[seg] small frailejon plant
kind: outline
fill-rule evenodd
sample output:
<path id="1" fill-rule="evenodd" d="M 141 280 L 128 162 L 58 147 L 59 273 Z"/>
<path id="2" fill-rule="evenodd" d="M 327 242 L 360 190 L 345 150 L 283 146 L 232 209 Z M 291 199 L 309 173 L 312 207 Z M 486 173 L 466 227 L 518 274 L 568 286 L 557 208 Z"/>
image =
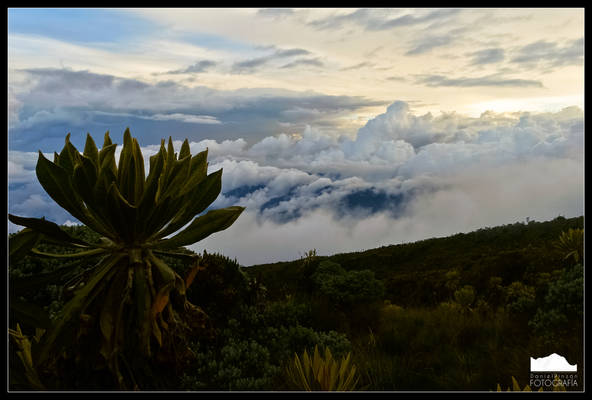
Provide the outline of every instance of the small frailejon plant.
<path id="1" fill-rule="evenodd" d="M 356 373 L 356 366 L 351 363 L 351 352 L 344 358 L 339 361 L 333 358 L 329 348 L 325 348 L 325 354 L 323 358 L 319 351 L 318 346 L 315 346 L 312 359 L 305 349 L 301 359 L 296 353 L 293 362 L 286 367 L 286 373 L 293 385 L 300 390 L 311 391 L 354 391 L 359 381 L 359 377 Z"/>
<path id="2" fill-rule="evenodd" d="M 207 316 L 203 310 L 187 301 L 186 290 L 201 267 L 199 255 L 188 255 L 183 248 L 231 226 L 245 208 L 236 206 L 204 212 L 220 193 L 222 169 L 208 175 L 207 150 L 192 156 L 187 138 L 177 154 L 170 137 L 166 146 L 163 138 L 158 153 L 150 157 L 149 172 L 146 177 L 143 158 L 138 142 L 126 128 L 118 164 L 114 161 L 116 146 L 106 132 L 102 149 L 98 149 L 89 133 L 82 154 L 71 144 L 68 133 L 61 153 L 54 153 L 53 163 L 40 152 L 35 171 L 39 182 L 55 202 L 84 224 L 102 236 L 100 243 L 92 244 L 73 237 L 54 223 L 41 218 L 28 218 L 9 215 L 10 222 L 26 227 L 9 242 L 11 258 L 30 248 L 28 255 L 80 260 L 82 266 L 88 257 L 102 256 L 96 265 L 85 266 L 83 273 L 67 280 L 71 298 L 64 306 L 60 317 L 46 330 L 33 357 L 35 367 L 50 371 L 56 371 L 56 362 L 61 358 L 85 359 L 88 365 L 105 363 L 120 389 L 138 388 L 140 371 L 154 359 L 177 365 L 183 357 L 190 357 L 179 339 L 207 330 Z M 34 249 L 39 241 L 48 241 L 71 247 L 79 251 L 67 254 L 47 254 Z M 163 255 L 188 259 L 193 266 L 183 278 L 163 261 Z M 83 353 L 68 354 L 81 337 L 87 337 L 90 345 L 81 347 Z M 61 271 L 60 276 L 47 276 L 48 284 L 58 281 L 69 272 Z"/>
<path id="3" fill-rule="evenodd" d="M 582 228 L 574 229 L 570 228 L 566 233 L 566 231 L 562 232 L 558 240 L 555 244 L 555 247 L 561 250 L 566 254 L 564 259 L 573 258 L 576 264 L 583 260 L 584 232 Z"/>

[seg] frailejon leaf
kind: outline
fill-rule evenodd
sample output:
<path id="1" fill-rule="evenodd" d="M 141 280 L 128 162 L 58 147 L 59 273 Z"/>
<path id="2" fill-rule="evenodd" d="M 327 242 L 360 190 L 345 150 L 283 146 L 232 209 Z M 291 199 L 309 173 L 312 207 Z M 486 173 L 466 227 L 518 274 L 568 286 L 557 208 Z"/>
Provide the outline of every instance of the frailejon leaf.
<path id="1" fill-rule="evenodd" d="M 132 152 L 132 156 L 135 167 L 134 169 L 136 173 L 134 191 L 134 196 L 133 203 L 138 205 L 143 196 L 145 180 L 146 180 L 144 165 L 144 161 L 143 156 L 138 142 L 134 137 L 131 144 L 133 145 Z"/>
<path id="2" fill-rule="evenodd" d="M 202 216 L 196 217 L 188 227 L 176 235 L 169 239 L 162 240 L 157 246 L 160 249 L 170 249 L 192 244 L 201 240 L 216 232 L 221 231 L 231 226 L 234 222 L 244 210 L 244 207 L 233 206 L 222 209 L 214 210 L 210 211 Z"/>
<path id="3" fill-rule="evenodd" d="M 93 189 L 97 182 L 98 177 L 92 161 L 87 156 L 81 156 L 81 163 L 74 168 L 73 175 L 73 183 L 78 192 L 87 205 L 95 202 L 93 195 Z"/>
<path id="4" fill-rule="evenodd" d="M 68 133 L 65 139 L 65 144 L 61 151 L 59 155 L 59 166 L 65 169 L 70 174 L 72 174 L 74 168 L 78 161 L 77 157 L 79 154 L 78 150 L 71 144 L 69 140 L 70 136 L 70 133 Z"/>
<path id="5" fill-rule="evenodd" d="M 172 142 L 172 137 L 169 136 L 169 138 L 166 153 L 165 174 L 165 181 L 168 182 L 169 180 L 171 170 L 173 163 L 174 159 L 175 161 L 174 148 Z"/>
<path id="6" fill-rule="evenodd" d="M 54 271 L 46 273 L 36 274 L 25 277 L 10 277 L 10 284 L 9 286 L 11 295 L 18 296 L 25 295 L 36 292 L 47 287 L 49 285 L 60 285 L 67 281 L 75 275 L 76 275 L 76 267 L 82 263 L 83 259 L 79 259 L 65 264 Z"/>
<path id="7" fill-rule="evenodd" d="M 15 224 L 24 226 L 54 239 L 60 241 L 71 244 L 87 247 L 91 246 L 90 244 L 83 240 L 73 237 L 63 230 L 56 224 L 43 218 L 31 218 L 16 216 L 8 213 L 8 219 Z"/>
<path id="8" fill-rule="evenodd" d="M 201 266 L 197 264 L 191 268 L 187 274 L 185 281 L 185 288 L 189 288 L 193 282 L 198 272 L 203 271 L 207 268 L 205 266 Z"/>
<path id="9" fill-rule="evenodd" d="M 191 158 L 189 170 L 189 176 L 181 192 L 184 195 L 190 191 L 200 182 L 206 177 L 208 164 L 207 159 L 208 150 L 206 149 Z"/>
<path id="10" fill-rule="evenodd" d="M 45 158 L 41 152 L 39 152 L 39 157 L 36 168 L 36 172 L 39 182 L 45 190 L 58 204 L 81 222 L 87 225 L 92 229 L 108 237 L 111 235 L 105 228 L 92 217 L 84 205 L 82 199 L 75 191 L 72 184 L 71 177 L 65 169 L 51 162 Z"/>
<path id="11" fill-rule="evenodd" d="M 181 190 L 188 178 L 190 162 L 190 158 L 185 158 L 178 161 L 174 159 L 170 170 L 166 177 L 165 184 L 160 195 L 159 202 L 168 197 L 172 197 L 175 198 L 181 195 Z"/>
<path id="12" fill-rule="evenodd" d="M 35 249 L 31 250 L 32 254 L 43 257 L 52 258 L 75 258 L 86 257 L 97 256 L 106 252 L 107 250 L 100 248 L 90 250 L 86 251 L 82 251 L 73 253 L 62 254 L 42 252 Z"/>
<path id="13" fill-rule="evenodd" d="M 109 135 L 109 131 L 106 131 L 104 138 L 103 149 L 108 146 L 112 145 L 112 142 Z"/>
<path id="14" fill-rule="evenodd" d="M 115 327 L 119 309 L 124 299 L 124 291 L 126 287 L 128 272 L 126 268 L 122 268 L 115 277 L 112 284 L 108 290 L 101 310 L 99 322 L 100 328 L 104 338 L 109 343 L 108 348 L 113 349 L 113 345 L 112 341 L 115 339 L 113 334 Z"/>
<path id="15" fill-rule="evenodd" d="M 84 150 L 83 155 L 90 159 L 93 163 L 96 169 L 95 174 L 97 174 L 100 165 L 99 162 L 99 156 L 98 149 L 93 139 L 89 133 L 87 133 L 87 137 Z"/>
<path id="16" fill-rule="evenodd" d="M 218 196 L 221 190 L 221 184 L 222 168 L 206 177 L 190 192 L 184 196 L 182 203 L 183 205 L 166 228 L 154 235 L 154 238 L 162 238 L 176 231 L 184 226 L 196 215 L 204 211 Z"/>
<path id="17" fill-rule="evenodd" d="M 139 233 L 140 238 L 144 239 L 150 236 L 153 232 L 147 229 L 150 224 L 151 215 L 154 211 L 155 199 L 158 188 L 158 184 L 164 164 L 164 156 L 161 150 L 154 160 L 154 162 L 151 166 L 150 171 L 145 186 L 141 201 L 138 206 L 138 213 L 141 219 L 139 222 L 141 229 Z"/>
<path id="18" fill-rule="evenodd" d="M 112 144 L 103 147 L 99 153 L 99 175 L 103 174 L 105 176 L 113 177 L 113 180 L 115 180 L 117 176 L 117 168 L 115 162 L 115 156 L 116 144 Z M 108 169 L 111 174 L 107 175 L 101 170 Z"/>
<path id="19" fill-rule="evenodd" d="M 134 286 L 137 321 L 137 325 L 139 329 L 138 335 L 139 347 L 143 355 L 149 357 L 151 354 L 150 347 L 151 325 L 150 310 L 151 312 L 151 296 L 149 288 L 144 264 L 134 264 Z"/>
<path id="20" fill-rule="evenodd" d="M 179 159 L 182 159 L 186 157 L 191 155 L 190 152 L 190 147 L 188 141 L 188 139 L 185 139 L 181 147 L 181 149 L 179 155 Z"/>
<path id="21" fill-rule="evenodd" d="M 157 275 L 163 286 L 175 280 L 177 274 L 163 261 L 154 255 L 149 249 L 146 253 L 148 260 L 152 266 L 154 266 L 157 272 Z"/>
<path id="22" fill-rule="evenodd" d="M 109 215 L 106 209 L 105 198 L 106 191 L 98 187 L 103 186 L 97 181 L 102 178 L 96 176 L 96 172 L 90 160 L 86 156 L 81 156 L 82 164 L 75 167 L 73 177 L 73 185 L 82 198 L 87 208 L 88 212 L 96 222 L 104 230 L 100 233 L 107 232 L 112 233 L 107 237 L 112 237 L 115 235 L 113 226 L 111 225 Z"/>
<path id="23" fill-rule="evenodd" d="M 68 212 L 81 221 L 84 217 L 82 213 L 82 204 L 76 201 L 77 196 L 72 188 L 70 176 L 65 169 L 53 163 L 46 159 L 42 152 L 39 152 L 39 158 L 36 167 L 36 174 L 39 181 L 42 186 L 52 199 Z"/>
<path id="24" fill-rule="evenodd" d="M 170 211 L 171 206 L 170 202 L 171 198 L 163 199 L 163 202 L 155 204 L 152 208 L 147 217 L 142 216 L 145 218 L 146 228 L 146 234 L 152 233 L 151 238 L 162 226 L 166 225 L 167 221 L 166 217 Z"/>
<path id="25" fill-rule="evenodd" d="M 123 147 L 121 151 L 118 166 L 117 185 L 122 196 L 130 202 L 133 202 L 134 191 L 136 174 L 134 169 L 135 167 L 132 157 L 132 149 L 133 145 L 129 128 L 126 128 L 123 137 Z"/>
<path id="26" fill-rule="evenodd" d="M 79 316 L 81 311 L 99 294 L 96 289 L 106 276 L 112 272 L 124 255 L 119 253 L 106 259 L 99 264 L 97 269 L 85 285 L 77 291 L 72 299 L 63 308 L 60 319 L 57 322 L 43 337 L 43 343 L 39 354 L 38 363 L 43 364 L 48 358 L 52 352 L 59 352 L 63 346 L 67 344 L 62 339 L 64 334 L 72 333 L 72 330 L 76 328 L 77 322 L 75 317 Z"/>
<path id="27" fill-rule="evenodd" d="M 162 333 L 158 325 L 158 323 L 156 319 L 153 319 L 151 322 L 152 328 L 152 332 L 157 341 L 157 343 L 160 345 L 158 346 L 162 346 Z"/>
<path id="28" fill-rule="evenodd" d="M 169 297 L 170 291 L 174 286 L 174 282 L 170 281 L 160 288 L 157 293 L 153 301 L 151 312 L 151 318 L 154 319 L 156 318 L 157 314 L 161 313 L 169 302 Z"/>
<path id="29" fill-rule="evenodd" d="M 119 224 L 121 231 L 128 240 L 133 241 L 134 228 L 137 221 L 137 207 L 132 205 L 123 197 L 114 182 L 109 189 L 110 204 L 117 210 L 119 211 L 120 218 L 122 219 Z"/>

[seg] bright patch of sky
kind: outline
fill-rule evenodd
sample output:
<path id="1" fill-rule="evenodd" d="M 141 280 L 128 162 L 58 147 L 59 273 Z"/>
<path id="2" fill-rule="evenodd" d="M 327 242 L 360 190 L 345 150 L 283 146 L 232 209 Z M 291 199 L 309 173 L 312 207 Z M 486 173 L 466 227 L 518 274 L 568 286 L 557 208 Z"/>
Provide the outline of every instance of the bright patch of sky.
<path id="1" fill-rule="evenodd" d="M 156 22 L 137 16 L 131 11 L 112 9 L 95 9 L 91 8 L 73 9 L 64 8 L 54 9 L 32 8 L 11 8 L 8 12 L 8 29 L 10 34 L 16 34 L 33 35 L 50 38 L 66 42 L 93 45 L 121 43 L 153 33 L 155 29 L 159 27 Z"/>

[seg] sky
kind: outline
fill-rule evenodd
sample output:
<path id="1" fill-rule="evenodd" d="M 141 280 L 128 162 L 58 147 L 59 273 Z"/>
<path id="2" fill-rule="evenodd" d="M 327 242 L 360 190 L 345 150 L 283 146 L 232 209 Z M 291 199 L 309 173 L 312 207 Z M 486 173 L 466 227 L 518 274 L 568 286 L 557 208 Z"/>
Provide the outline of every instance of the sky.
<path id="1" fill-rule="evenodd" d="M 171 137 L 177 150 L 186 137 L 193 153 L 208 148 L 210 173 L 223 167 L 222 192 L 212 207 L 245 206 L 246 210 L 231 227 L 189 247 L 196 251 L 219 252 L 245 265 L 297 259 L 313 248 L 321 255 L 363 250 L 516 222 L 579 216 L 584 214 L 584 8 L 394 8 L 352 9 L 160 8 L 66 9 L 8 8 L 8 211 L 15 215 L 46 218 L 59 224 L 77 224 L 77 220 L 57 205 L 40 187 L 34 172 L 39 150 L 50 156 L 61 149 L 68 132 L 74 145 L 82 151 L 87 132 L 100 144 L 106 130 L 118 145 L 127 126 L 139 142 L 146 160 L 157 151 L 161 139 Z M 8 222 L 9 233 L 21 228 Z"/>

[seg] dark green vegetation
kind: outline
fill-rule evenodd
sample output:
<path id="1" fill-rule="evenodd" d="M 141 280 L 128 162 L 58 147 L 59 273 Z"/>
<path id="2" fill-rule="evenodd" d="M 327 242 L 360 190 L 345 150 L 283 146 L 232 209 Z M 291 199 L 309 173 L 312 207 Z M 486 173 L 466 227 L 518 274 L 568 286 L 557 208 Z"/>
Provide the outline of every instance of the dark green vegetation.
<path id="1" fill-rule="evenodd" d="M 560 217 L 548 222 L 517 223 L 448 237 L 380 248 L 362 252 L 320 257 L 313 251 L 296 261 L 241 268 L 237 262 L 221 255 L 205 253 L 199 256 L 199 267 L 183 258 L 161 257 L 176 273 L 192 281 L 186 292 L 186 299 L 208 315 L 207 328 L 196 335 L 179 338 L 177 349 L 187 349 L 188 356 L 176 368 L 182 372 L 177 375 L 155 369 L 151 372 L 170 390 L 305 390 L 294 385 L 289 372 L 296 354 L 314 353 L 314 348 L 329 349 L 335 359 L 342 359 L 351 353 L 351 362 L 359 375 L 357 390 L 496 390 L 498 383 L 503 388 L 512 387 L 514 377 L 525 386 L 529 381 L 529 359 L 555 353 L 566 356 L 571 364 L 578 363 L 579 389 L 583 387 L 583 243 L 582 239 L 583 217 L 567 219 Z M 68 295 L 65 285 L 46 285 L 20 298 L 46 310 L 50 318 L 57 319 Z M 51 273 L 64 265 L 52 260 L 27 255 L 11 265 L 11 278 L 19 276 L 33 277 L 42 272 Z M 10 358 L 14 388 L 28 387 L 19 357 Z M 99 239 L 86 227 L 61 227 L 68 235 L 90 241 Z M 87 385 L 99 375 L 91 368 L 90 372 L 65 382 L 72 389 Z M 23 330 L 33 341 L 34 329 Z M 57 251 L 57 248 L 39 247 L 41 251 Z"/>
<path id="2" fill-rule="evenodd" d="M 279 300 L 288 296 L 296 303 L 308 306 L 313 327 L 345 333 L 352 344 L 354 360 L 363 378 L 360 385 L 370 390 L 494 390 L 499 382 L 503 387 L 512 386 L 512 375 L 522 382 L 529 382 L 529 357 L 543 357 L 555 352 L 565 356 L 571 364 L 578 363 L 579 388 L 583 388 L 583 217 L 567 219 L 559 217 L 551 221 L 522 223 L 482 229 L 465 234 L 326 257 L 313 256 L 309 259 L 248 267 L 246 271 L 265 285 L 270 299 Z"/>

